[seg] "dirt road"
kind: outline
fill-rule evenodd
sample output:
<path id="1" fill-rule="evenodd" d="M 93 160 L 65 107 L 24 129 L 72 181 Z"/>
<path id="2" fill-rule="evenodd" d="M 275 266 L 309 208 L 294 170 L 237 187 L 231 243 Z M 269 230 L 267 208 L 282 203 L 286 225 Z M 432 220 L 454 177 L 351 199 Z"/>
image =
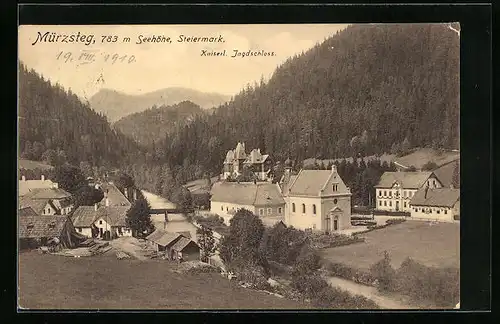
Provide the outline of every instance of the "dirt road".
<path id="1" fill-rule="evenodd" d="M 379 307 L 386 309 L 410 309 L 415 308 L 402 302 L 398 301 L 386 296 L 381 295 L 376 288 L 356 283 L 351 281 L 336 277 L 324 277 L 327 281 L 332 287 L 336 287 L 349 292 L 353 294 L 361 295 L 373 301 L 379 305 Z"/>
<path id="2" fill-rule="evenodd" d="M 114 251 L 122 251 L 140 260 L 145 260 L 148 258 L 144 256 L 142 246 L 141 248 L 139 240 L 133 237 L 121 237 L 114 240 L 110 241 L 110 245 L 112 246 Z"/>

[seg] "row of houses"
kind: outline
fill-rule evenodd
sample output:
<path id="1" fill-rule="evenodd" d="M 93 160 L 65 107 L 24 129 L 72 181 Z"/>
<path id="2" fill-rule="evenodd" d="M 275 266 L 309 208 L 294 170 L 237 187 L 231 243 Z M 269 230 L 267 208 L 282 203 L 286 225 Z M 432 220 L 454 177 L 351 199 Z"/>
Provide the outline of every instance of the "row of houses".
<path id="1" fill-rule="evenodd" d="M 296 174 L 292 173 L 290 165 L 286 163 L 284 175 L 276 184 L 267 181 L 247 183 L 223 181 L 232 174 L 239 174 L 241 167 L 248 159 L 244 152 L 244 144 L 238 143 L 236 150 L 228 152 L 224 164 L 222 181 L 215 183 L 211 190 L 211 212 L 220 215 L 228 226 L 230 220 L 239 209 L 247 209 L 260 217 L 265 225 L 271 226 L 280 221 L 299 229 L 322 231 L 328 233 L 341 231 L 351 227 L 351 191 L 338 173 L 335 165 L 329 170 L 301 170 Z M 416 172 L 399 171 L 384 173 L 375 188 L 376 196 L 376 210 L 389 213 L 398 212 L 415 219 L 446 221 L 453 221 L 460 218 L 460 191 L 450 185 L 450 172 L 441 171 L 439 178 L 434 172 Z M 235 161 L 240 161 L 237 167 Z M 228 165 L 235 165 L 230 169 Z M 269 155 L 265 155 L 266 161 Z"/>

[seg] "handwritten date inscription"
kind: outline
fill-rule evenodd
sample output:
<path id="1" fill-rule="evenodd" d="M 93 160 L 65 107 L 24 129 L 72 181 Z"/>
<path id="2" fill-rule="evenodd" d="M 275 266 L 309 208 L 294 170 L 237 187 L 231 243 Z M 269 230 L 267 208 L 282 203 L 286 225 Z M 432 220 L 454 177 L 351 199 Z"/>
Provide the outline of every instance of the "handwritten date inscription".
<path id="1" fill-rule="evenodd" d="M 69 63 L 74 62 L 80 64 L 89 64 L 99 60 L 105 63 L 114 64 L 124 63 L 125 64 L 130 64 L 136 62 L 136 59 L 134 55 L 127 55 L 116 53 L 109 53 L 101 52 L 93 50 L 82 50 L 81 52 L 77 53 L 62 51 L 56 55 L 56 59 L 65 63 Z"/>

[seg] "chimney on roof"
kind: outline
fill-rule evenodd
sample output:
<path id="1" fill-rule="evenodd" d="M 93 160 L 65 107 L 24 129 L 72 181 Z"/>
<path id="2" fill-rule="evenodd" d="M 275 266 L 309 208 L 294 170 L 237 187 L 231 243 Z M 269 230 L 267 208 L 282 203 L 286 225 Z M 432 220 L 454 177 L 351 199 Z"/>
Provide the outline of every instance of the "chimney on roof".
<path id="1" fill-rule="evenodd" d="M 45 177 L 42 173 L 41 177 L 41 181 L 45 181 Z"/>
<path id="2" fill-rule="evenodd" d="M 332 169 L 331 167 L 332 172 L 335 172 L 336 174 L 337 170 L 337 166 L 334 164 L 332 164 Z"/>
<path id="3" fill-rule="evenodd" d="M 109 198 L 106 197 L 105 202 L 105 206 L 108 207 L 109 207 Z"/>
<path id="4" fill-rule="evenodd" d="M 428 182 L 427 184 L 424 191 L 424 199 L 427 199 L 427 196 L 429 187 Z"/>
<path id="5" fill-rule="evenodd" d="M 23 175 L 21 180 L 24 181 L 26 181 L 26 177 Z"/>
<path id="6" fill-rule="evenodd" d="M 137 189 L 135 189 L 133 193 L 133 197 L 134 201 L 137 200 Z"/>
<path id="7" fill-rule="evenodd" d="M 98 209 L 98 203 L 95 203 L 94 206 L 94 210 L 97 211 Z"/>
<path id="8" fill-rule="evenodd" d="M 124 188 L 124 194 L 127 199 L 128 199 L 128 192 L 127 188 Z"/>

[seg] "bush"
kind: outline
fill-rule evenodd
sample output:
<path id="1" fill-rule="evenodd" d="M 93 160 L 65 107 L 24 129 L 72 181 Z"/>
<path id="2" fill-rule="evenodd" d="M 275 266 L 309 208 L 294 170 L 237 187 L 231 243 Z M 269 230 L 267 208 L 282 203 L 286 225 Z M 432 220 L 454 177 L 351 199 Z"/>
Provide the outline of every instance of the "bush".
<path id="1" fill-rule="evenodd" d="M 322 278 L 316 274 L 302 274 L 293 277 L 292 282 L 292 288 L 296 289 L 306 297 L 311 299 L 317 297 L 317 294 L 323 289 L 329 287 L 328 283 Z"/>
<path id="2" fill-rule="evenodd" d="M 384 258 L 376 263 L 370 267 L 370 273 L 378 282 L 378 289 L 382 291 L 389 291 L 393 290 L 393 288 L 396 272 L 391 265 L 391 260 L 388 252 L 384 250 Z"/>
<path id="3" fill-rule="evenodd" d="M 262 267 L 256 266 L 246 266 L 242 267 L 239 267 L 235 270 L 240 280 L 251 284 L 253 288 L 261 290 L 269 290 L 271 287 L 267 280 L 268 276 L 266 275 L 266 271 Z"/>
<path id="4" fill-rule="evenodd" d="M 396 274 L 394 290 L 407 295 L 418 301 L 431 301 L 440 307 L 453 307 L 459 299 L 459 270 L 455 268 L 431 268 L 414 261 L 408 257 L 401 265 Z"/>
<path id="5" fill-rule="evenodd" d="M 293 275 L 296 276 L 312 274 L 315 271 L 320 268 L 320 261 L 321 259 L 314 249 L 306 245 L 302 249 L 298 257 L 294 266 Z"/>
<path id="6" fill-rule="evenodd" d="M 342 278 L 366 285 L 373 286 L 376 279 L 369 272 L 361 271 L 352 267 L 346 265 L 342 263 L 329 263 L 324 267 L 330 275 Z"/>
<path id="7" fill-rule="evenodd" d="M 311 247 L 318 249 L 326 248 L 335 247 L 353 244 L 355 243 L 364 242 L 364 239 L 359 237 L 340 234 L 327 235 L 323 234 L 315 233 L 311 233 L 310 235 Z"/>

